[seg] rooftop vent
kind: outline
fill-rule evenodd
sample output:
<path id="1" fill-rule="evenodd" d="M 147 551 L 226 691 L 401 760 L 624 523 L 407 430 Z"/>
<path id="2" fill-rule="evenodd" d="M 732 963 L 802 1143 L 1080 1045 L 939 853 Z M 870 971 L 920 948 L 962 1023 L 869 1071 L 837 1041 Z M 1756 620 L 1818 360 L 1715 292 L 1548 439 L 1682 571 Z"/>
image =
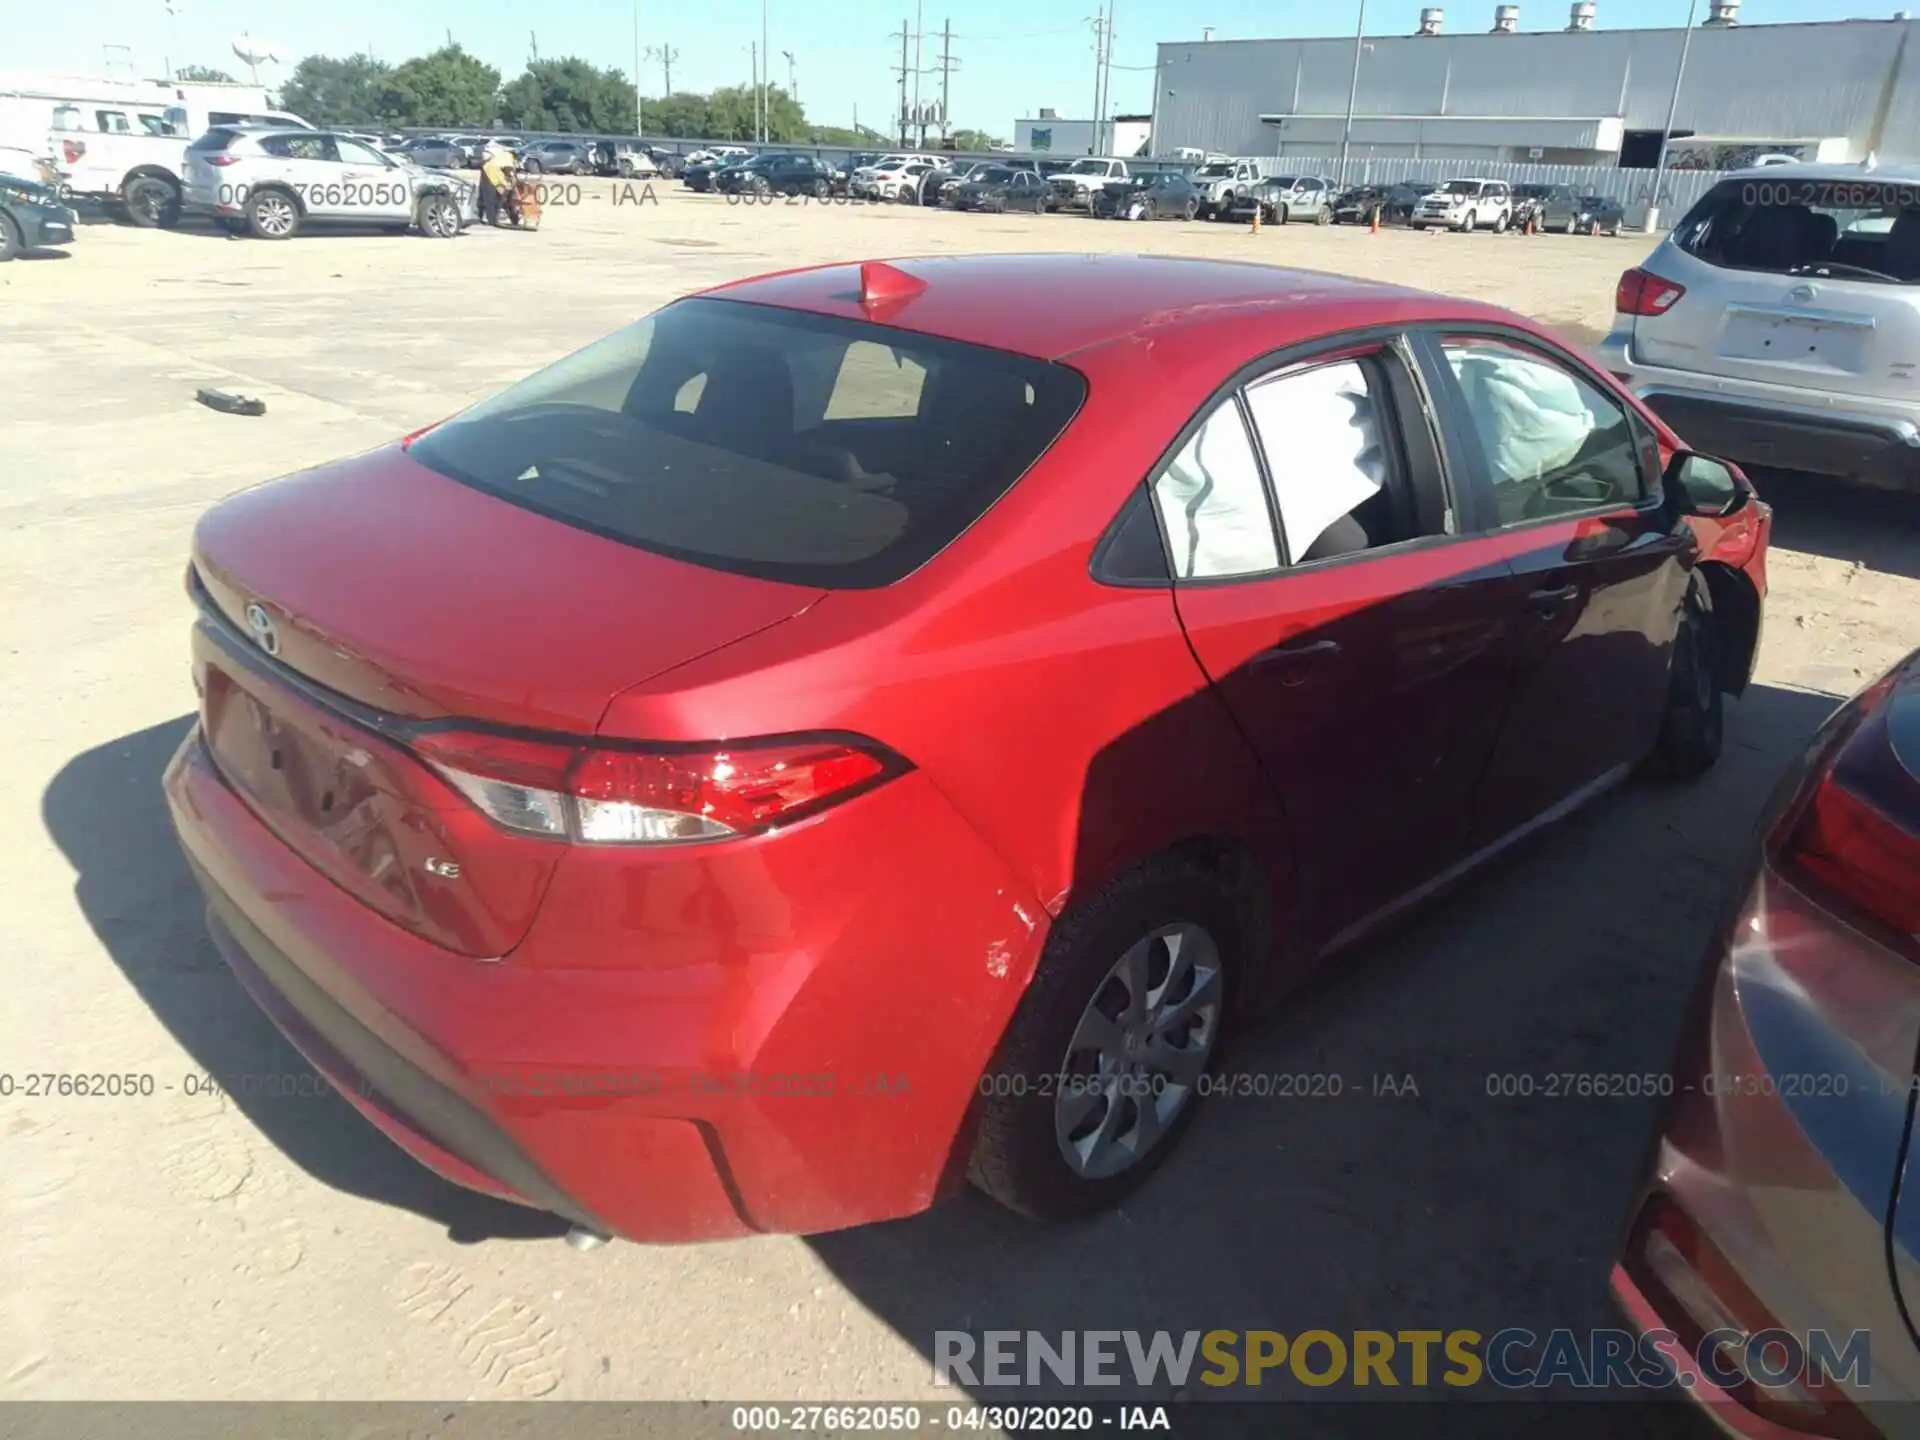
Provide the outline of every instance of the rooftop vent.
<path id="1" fill-rule="evenodd" d="M 1445 16 L 1444 9 L 1436 7 L 1422 8 L 1417 34 L 1425 36 L 1434 36 L 1442 33 Z"/>
<path id="2" fill-rule="evenodd" d="M 1503 4 L 1496 7 L 1494 14 L 1494 20 L 1491 33 L 1500 34 L 1514 34 L 1517 30 L 1519 19 L 1519 5 Z"/>
<path id="3" fill-rule="evenodd" d="M 1043 107 L 1039 110 L 1037 118 L 1045 120 L 1058 119 L 1056 110 L 1052 108 Z"/>
<path id="4" fill-rule="evenodd" d="M 1725 28 L 1735 26 L 1739 23 L 1740 0 L 1710 0 L 1709 17 L 1702 23 L 1707 27 Z"/>
<path id="5" fill-rule="evenodd" d="M 1571 6 L 1569 23 L 1567 27 L 1568 32 L 1587 32 L 1592 30 L 1594 26 L 1596 7 L 1592 0 L 1578 0 Z"/>

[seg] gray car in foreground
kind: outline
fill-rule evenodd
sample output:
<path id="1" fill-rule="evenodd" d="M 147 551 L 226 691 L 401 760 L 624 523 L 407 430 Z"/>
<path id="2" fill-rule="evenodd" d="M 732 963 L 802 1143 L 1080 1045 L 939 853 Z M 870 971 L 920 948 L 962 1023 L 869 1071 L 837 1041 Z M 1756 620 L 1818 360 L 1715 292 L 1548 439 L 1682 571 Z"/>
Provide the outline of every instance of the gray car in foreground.
<path id="1" fill-rule="evenodd" d="M 1615 325 L 1600 347 L 1601 360 L 1696 447 L 1743 463 L 1807 471 L 1877 488 L 1920 490 L 1920 168 L 1794 164 L 1739 172 L 1721 181 L 1688 212 L 1641 266 L 1624 273 L 1617 290 Z"/>
<path id="2" fill-rule="evenodd" d="M 1677 1060 L 1668 1074 L 1637 1078 L 1666 1097 L 1634 1219 L 1610 1285 L 1616 1302 L 1643 1336 L 1673 1358 L 1681 1387 L 1732 1435 L 1841 1437 L 1920 1434 L 1920 1350 L 1910 1318 L 1920 1306 L 1920 1182 L 1912 1152 L 1920 989 L 1920 651 L 1830 717 L 1766 808 L 1750 867 L 1709 950 Z"/>

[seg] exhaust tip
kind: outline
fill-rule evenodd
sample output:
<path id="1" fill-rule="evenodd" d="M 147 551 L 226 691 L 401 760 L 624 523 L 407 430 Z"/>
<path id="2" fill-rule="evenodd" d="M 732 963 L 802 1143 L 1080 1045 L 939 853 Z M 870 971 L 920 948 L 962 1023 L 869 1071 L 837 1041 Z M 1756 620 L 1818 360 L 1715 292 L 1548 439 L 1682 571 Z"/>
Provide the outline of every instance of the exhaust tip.
<path id="1" fill-rule="evenodd" d="M 574 1224 L 565 1236 L 565 1243 L 572 1249 L 578 1252 L 586 1252 L 598 1249 L 607 1244 L 610 1238 L 608 1235 Z"/>

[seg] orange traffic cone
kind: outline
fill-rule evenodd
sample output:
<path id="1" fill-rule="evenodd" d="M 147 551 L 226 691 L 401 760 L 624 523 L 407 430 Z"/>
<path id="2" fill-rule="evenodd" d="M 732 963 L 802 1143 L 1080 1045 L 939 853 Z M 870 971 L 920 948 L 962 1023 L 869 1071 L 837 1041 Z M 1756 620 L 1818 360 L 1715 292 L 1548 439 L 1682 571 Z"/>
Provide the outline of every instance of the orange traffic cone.
<path id="1" fill-rule="evenodd" d="M 1375 234 L 1380 233 L 1381 223 L 1380 208 L 1376 206 L 1371 210 L 1370 233 Z"/>
<path id="2" fill-rule="evenodd" d="M 1257 203 L 1252 215 L 1251 228 L 1250 233 L 1255 234 L 1260 233 L 1261 227 L 1262 211 Z"/>
<path id="3" fill-rule="evenodd" d="M 1526 222 L 1524 229 L 1524 233 L 1529 236 L 1537 234 L 1537 224 L 1536 217 L 1530 214 Z"/>

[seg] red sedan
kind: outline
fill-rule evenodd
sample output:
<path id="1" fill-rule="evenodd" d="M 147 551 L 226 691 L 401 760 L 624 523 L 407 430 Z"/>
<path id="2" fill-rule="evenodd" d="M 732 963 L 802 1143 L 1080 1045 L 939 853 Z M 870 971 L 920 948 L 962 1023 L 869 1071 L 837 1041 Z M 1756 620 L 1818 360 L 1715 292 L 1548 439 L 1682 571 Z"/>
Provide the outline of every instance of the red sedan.
<path id="1" fill-rule="evenodd" d="M 443 1175 L 569 1217 L 583 1232 L 661 1241 L 834 1228 L 917 1212 L 967 1176 L 1022 1212 L 1064 1218 L 1114 1202 L 1163 1160 L 1216 1077 L 1223 1035 L 1340 949 L 1638 768 L 1696 774 L 1718 754 L 1724 695 L 1746 685 L 1757 645 L 1770 514 L 1735 469 L 1693 454 L 1605 374 L 1528 321 L 1494 307 L 1330 276 L 1195 260 L 1044 255 L 850 264 L 770 275 L 679 301 L 419 436 L 231 497 L 199 522 L 189 575 L 201 717 L 165 779 L 172 812 L 228 963 L 293 1040 L 374 1124 Z"/>

